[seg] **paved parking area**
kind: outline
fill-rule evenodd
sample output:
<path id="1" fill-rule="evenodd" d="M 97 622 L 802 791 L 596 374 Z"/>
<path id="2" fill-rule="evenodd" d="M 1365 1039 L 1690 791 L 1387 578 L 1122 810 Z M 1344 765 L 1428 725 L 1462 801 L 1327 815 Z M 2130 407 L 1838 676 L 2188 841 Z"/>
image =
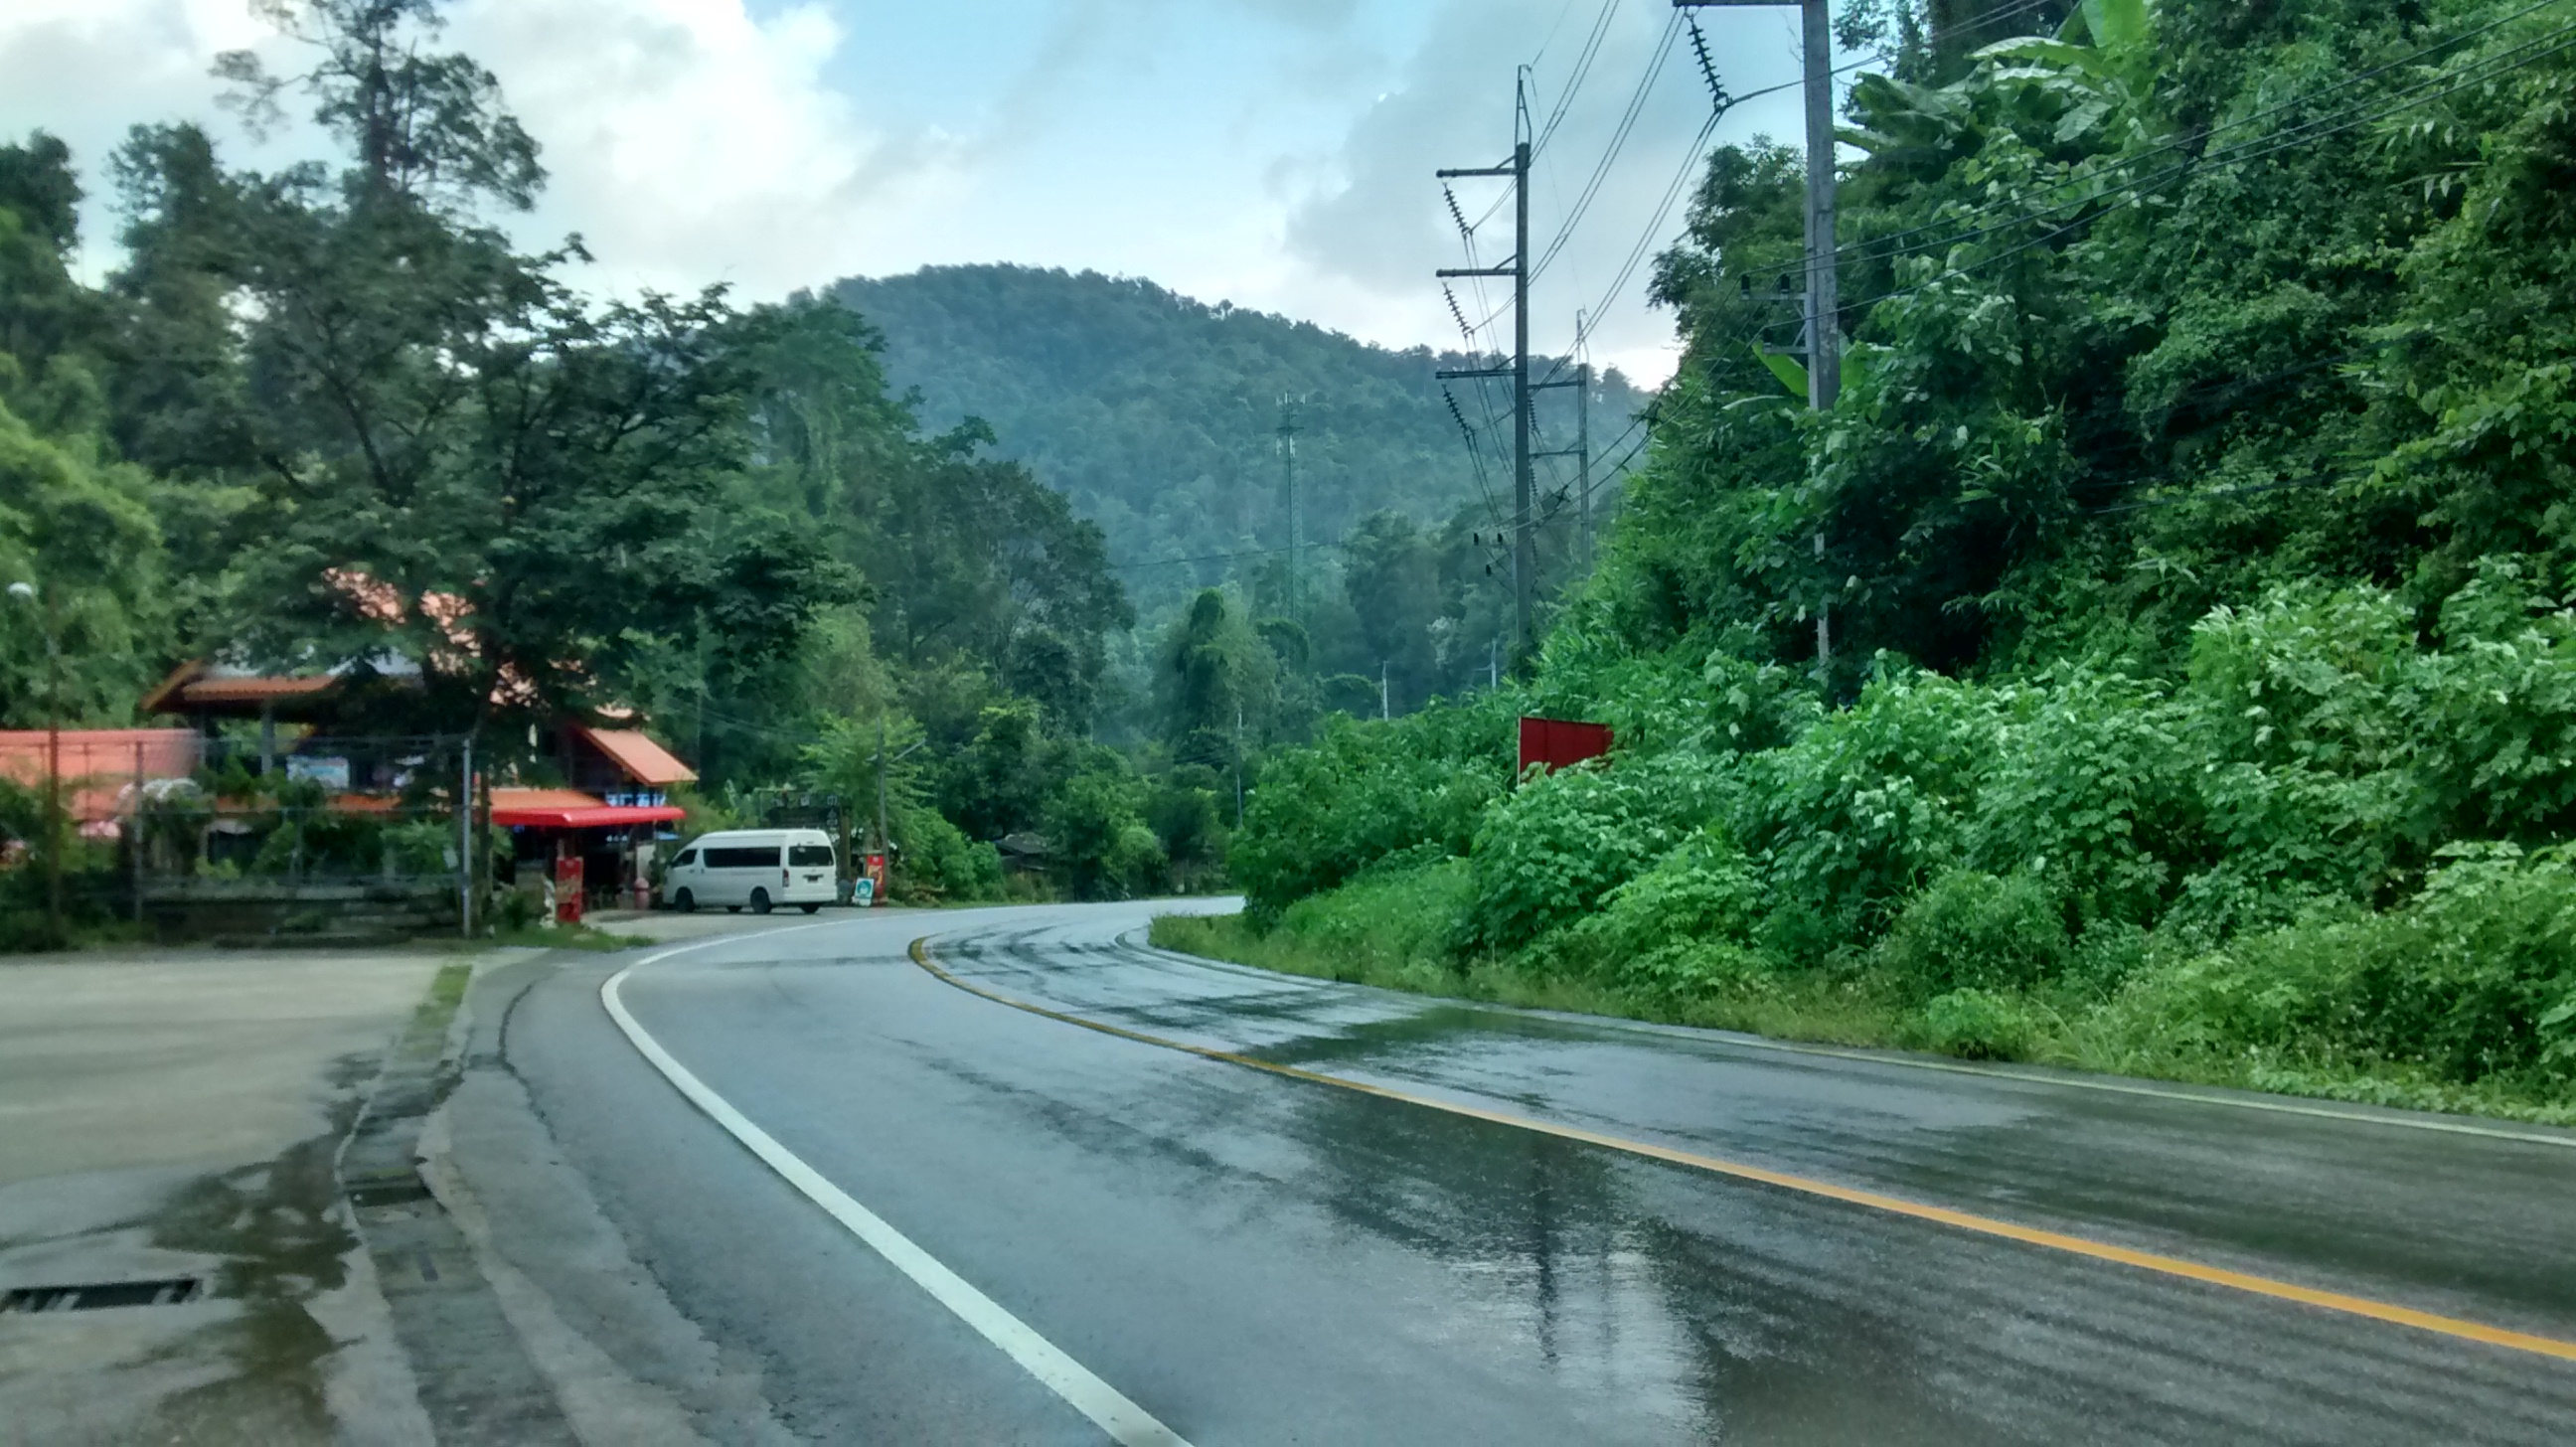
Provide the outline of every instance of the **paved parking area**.
<path id="1" fill-rule="evenodd" d="M 0 1289 L 189 1277 L 205 1284 L 202 1298 L 180 1305 L 0 1314 L 0 1440 L 49 1442 L 427 1441 L 428 1426 L 385 1325 L 384 1307 L 341 1209 L 331 1162 L 359 1090 L 442 966 L 474 959 L 453 949 L 346 951 L 148 951 L 0 958 Z"/>

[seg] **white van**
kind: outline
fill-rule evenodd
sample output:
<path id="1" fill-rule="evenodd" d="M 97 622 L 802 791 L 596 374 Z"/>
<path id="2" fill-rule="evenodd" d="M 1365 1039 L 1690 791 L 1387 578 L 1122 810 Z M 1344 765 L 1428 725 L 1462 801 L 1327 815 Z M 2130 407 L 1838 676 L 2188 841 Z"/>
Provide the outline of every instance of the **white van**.
<path id="1" fill-rule="evenodd" d="M 684 846 L 672 861 L 662 885 L 664 906 L 684 912 L 719 905 L 734 913 L 747 906 L 762 915 L 781 905 L 795 905 L 810 915 L 836 897 L 837 861 L 830 838 L 818 829 L 720 831 L 703 835 Z"/>

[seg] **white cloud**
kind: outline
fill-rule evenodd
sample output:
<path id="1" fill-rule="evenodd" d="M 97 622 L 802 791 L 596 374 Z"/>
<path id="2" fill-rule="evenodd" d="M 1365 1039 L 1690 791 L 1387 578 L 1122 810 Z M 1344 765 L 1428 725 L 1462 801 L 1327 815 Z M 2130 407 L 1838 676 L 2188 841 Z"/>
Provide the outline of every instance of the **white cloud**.
<path id="1" fill-rule="evenodd" d="M 899 132 L 872 124 L 825 77 L 844 36 L 829 12 L 809 4 L 759 19 L 729 0 L 471 0 L 455 12 L 450 39 L 494 69 L 513 108 L 541 143 L 552 178 L 535 222 L 583 234 L 610 280 L 679 289 L 722 280 L 759 299 L 829 280 L 882 248 L 906 213 L 965 187 L 960 139 L 925 130 Z"/>
<path id="2" fill-rule="evenodd" d="M 593 286 L 685 290 L 722 280 L 753 301 L 851 274 L 886 274 L 933 262 L 1008 260 L 1148 276 L 1187 293 L 1298 315 L 1385 345 L 1452 345 L 1456 334 L 1430 271 L 1459 259 L 1433 168 L 1496 161 L 1509 151 L 1513 70 L 1556 19 L 1565 19 L 1536 73 L 1543 113 L 1594 10 L 1556 0 L 1230 0 L 955 1 L 954 13 L 813 0 L 456 0 L 445 43 L 482 59 L 542 148 L 552 180 L 535 213 L 513 223 L 532 246 L 578 231 L 599 259 Z M 288 73 L 299 57 L 235 0 L 0 0 L 0 136 L 40 126 L 65 136 L 100 190 L 106 157 L 133 121 L 209 122 L 232 163 L 268 167 L 329 152 L 308 124 L 255 144 L 220 112 L 207 66 L 217 51 L 251 45 Z M 1684 46 L 1665 70 L 1610 183 L 1542 282 L 1532 311 L 1536 344 L 1564 346 L 1576 307 L 1592 305 L 1647 222 L 1707 104 Z M 1663 4 L 1625 3 L 1571 115 L 1541 161 L 1532 209 L 1543 239 L 1585 179 L 1670 13 Z M 1728 80 L 1738 91 L 1782 77 L 1781 20 L 1763 11 L 1712 11 L 1709 26 Z M 1596 355 L 1652 379 L 1670 370 L 1669 319 L 1644 311 L 1638 274 L 1596 333 Z M 109 264 L 107 205 L 92 197 L 88 270 Z M 1509 252 L 1508 214 L 1483 232 L 1488 260 Z"/>

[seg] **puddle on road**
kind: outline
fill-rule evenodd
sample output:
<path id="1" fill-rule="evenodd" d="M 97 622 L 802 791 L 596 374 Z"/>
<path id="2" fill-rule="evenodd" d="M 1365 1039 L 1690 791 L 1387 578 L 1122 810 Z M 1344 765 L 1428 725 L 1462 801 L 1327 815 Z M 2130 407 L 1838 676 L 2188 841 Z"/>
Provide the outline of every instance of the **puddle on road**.
<path id="1" fill-rule="evenodd" d="M 240 1313 L 166 1345 L 159 1358 L 223 1359 L 232 1370 L 220 1379 L 173 1393 L 156 1404 L 140 1440 L 297 1443 L 333 1441 L 334 1425 L 325 1398 L 325 1363 L 340 1346 L 306 1307 L 312 1297 L 346 1284 L 348 1256 L 359 1244 L 343 1220 L 333 1159 L 358 1107 L 351 1087 L 375 1069 L 373 1059 L 351 1056 L 334 1063 L 331 1128 L 264 1163 L 206 1175 L 171 1193 L 148 1224 L 154 1246 L 218 1258 L 209 1295 L 238 1302 Z"/>
<path id="2" fill-rule="evenodd" d="M 1652 1419 L 1677 1436 L 1717 1440 L 1904 1443 L 2011 1439 L 1959 1410 L 1897 1325 L 1833 1300 L 1834 1267 L 1794 1245 L 1784 1260 L 1721 1204 L 1717 1232 L 1696 1228 L 1641 1196 L 1638 1165 L 1571 1142 L 1339 1091 L 1317 1090 L 1298 1112 L 1297 1132 L 1310 1148 L 1317 1195 L 1338 1220 L 1439 1263 L 1446 1281 L 1444 1332 L 1475 1340 L 1479 1351 L 1541 1371 L 1556 1386 L 1616 1403 L 1619 1417 Z"/>
<path id="3" fill-rule="evenodd" d="M 1656 1421 L 1660 1435 L 1752 1442 L 2029 1443 L 2212 1440 L 2314 1443 L 2535 1441 L 2532 1424 L 2576 1409 L 2576 1372 L 2534 1379 L 2535 1364 L 2384 1327 L 2201 1289 L 1524 1131 L 1347 1091 L 1317 1087 L 1294 1102 L 1288 1128 L 1303 1147 L 1302 1189 L 1336 1220 L 1433 1263 L 1442 1336 L 1468 1343 L 1506 1374 L 1542 1373 L 1551 1384 L 1602 1402 L 1615 1419 Z M 2369 1391 L 2319 1393 L 2317 1384 L 2356 1381 Z"/>

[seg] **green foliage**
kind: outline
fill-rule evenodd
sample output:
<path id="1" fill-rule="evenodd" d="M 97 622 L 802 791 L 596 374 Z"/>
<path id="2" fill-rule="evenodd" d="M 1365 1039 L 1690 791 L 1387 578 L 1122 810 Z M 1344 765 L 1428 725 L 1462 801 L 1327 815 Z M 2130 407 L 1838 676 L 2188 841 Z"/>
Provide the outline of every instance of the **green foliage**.
<path id="1" fill-rule="evenodd" d="M 1779 904 L 1806 909 L 1847 934 L 1874 933 L 1894 901 L 1961 857 L 1978 771 L 1996 757 L 2005 718 L 2004 700 L 1985 690 L 1934 675 L 1892 669 L 1870 683 L 1854 707 L 1825 717 L 1782 746 L 1747 758 L 1739 837 L 1764 867 Z"/>
<path id="2" fill-rule="evenodd" d="M 1079 899 L 1121 899 L 1152 892 L 1161 886 L 1168 866 L 1160 840 L 1141 817 L 1141 791 L 1135 780 L 1117 772 L 1095 771 L 1076 775 L 1048 799 L 1044 817 L 1045 832 L 1071 895 Z"/>
<path id="3" fill-rule="evenodd" d="M 1448 924 L 1472 895 L 1472 882 L 1464 859 L 1410 855 L 1383 860 L 1332 892 L 1300 901 L 1282 914 L 1274 932 L 1294 950 L 1334 960 L 1338 978 L 1355 981 L 1389 973 L 1448 974 Z"/>
<path id="4" fill-rule="evenodd" d="M 1935 997 L 1926 1003 L 1920 1015 L 1922 1041 L 1934 1050 L 1971 1059 L 2010 1060 L 2023 1058 L 2029 1051 L 2036 1031 L 2027 1006 L 2010 996 L 1975 988 L 1961 988 Z"/>
<path id="5" fill-rule="evenodd" d="M 2497 1077 L 2562 1082 L 2576 1078 L 2576 865 L 2564 845 L 2532 853 L 2501 844 L 2452 847 L 2420 896 L 2399 910 L 2373 916 L 2324 918 L 2240 939 L 2225 948 L 2152 970 L 2133 981 L 2118 1007 L 2139 1034 L 2184 1057 L 2258 1052 L 2276 1065 L 2330 1069 L 2388 1063 L 2446 1081 L 2473 1084 Z"/>
<path id="6" fill-rule="evenodd" d="M 998 852 L 991 843 L 971 840 L 939 811 L 912 803 L 894 812 L 893 830 L 899 850 L 890 891 L 902 902 L 966 903 L 999 900 L 1004 896 L 1004 872 Z"/>
<path id="7" fill-rule="evenodd" d="M 1896 988 L 1937 1004 L 1962 992 L 2019 991 L 2055 981 L 2068 967 L 2072 951 L 2061 902 L 2041 880 L 2029 874 L 2000 877 L 1968 871 L 1952 871 L 1941 876 L 1909 901 L 1878 948 L 1879 962 Z"/>
<path id="8" fill-rule="evenodd" d="M 29 602 L 0 595 L 0 726 L 24 728 L 42 725 L 48 713 L 46 632 L 49 612 L 64 658 L 60 714 L 69 722 L 117 718 L 149 679 L 150 658 L 161 644 L 167 619 L 162 542 L 145 478 L 133 467 L 95 461 L 93 438 L 44 439 L 0 400 L 0 584 L 33 582 L 46 596 Z"/>
<path id="9" fill-rule="evenodd" d="M 1228 873 L 1245 892 L 1255 916 L 1271 918 L 1297 898 L 1331 888 L 1380 858 L 1422 844 L 1453 854 L 1467 853 L 1485 806 L 1508 788 L 1514 755 L 1511 706 L 1501 695 L 1469 703 L 1439 706 L 1392 722 L 1328 719 L 1313 745 L 1284 751 L 1263 764 L 1246 807 L 1244 826 L 1228 847 Z"/>
<path id="10" fill-rule="evenodd" d="M 1760 884 L 1746 858 L 1719 834 L 1703 828 L 1690 834 L 1648 869 L 1609 891 L 1596 911 L 1578 917 L 1536 940 L 1521 958 L 1522 967 L 1579 973 L 1643 996 L 1680 1001 L 1762 986 L 1772 972 L 1767 958 L 1747 945 L 1762 914 Z"/>
<path id="11" fill-rule="evenodd" d="M 1500 953 L 1515 950 L 1597 906 L 1607 894 L 1641 874 L 1704 824 L 1720 816 L 1733 780 L 1724 768 L 1687 753 L 1643 759 L 1587 764 L 1525 779 L 1515 793 L 1490 805 L 1477 829 L 1470 855 L 1476 894 L 1460 925 L 1463 946 Z"/>
<path id="12" fill-rule="evenodd" d="M 1961 857 L 1991 874 L 2036 874 L 2067 899 L 2079 919 L 2148 922 L 2159 916 L 2179 883 L 2207 854 L 2204 801 L 2195 790 L 2197 756 L 2189 733 L 2193 712 L 2153 683 L 2120 674 L 2073 669 L 2008 695 L 1992 754 L 1981 763 Z"/>

